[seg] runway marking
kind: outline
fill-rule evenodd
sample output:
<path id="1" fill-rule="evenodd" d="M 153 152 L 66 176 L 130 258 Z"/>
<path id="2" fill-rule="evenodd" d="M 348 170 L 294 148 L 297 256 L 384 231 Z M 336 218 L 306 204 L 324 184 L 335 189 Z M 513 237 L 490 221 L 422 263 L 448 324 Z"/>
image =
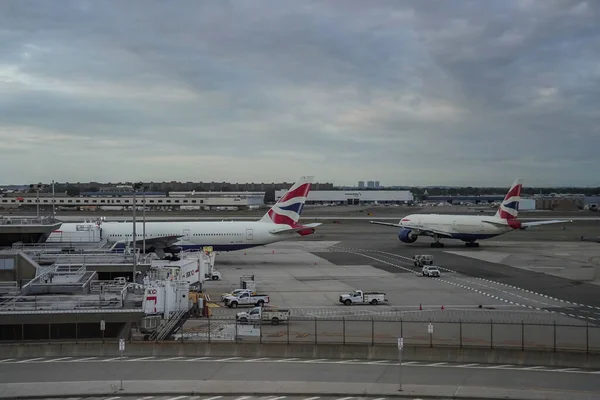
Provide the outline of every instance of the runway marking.
<path id="1" fill-rule="evenodd" d="M 40 357 L 36 358 L 29 359 L 18 361 L 15 363 L 26 363 L 34 361 L 42 360 L 43 358 L 44 357 Z"/>
<path id="2" fill-rule="evenodd" d="M 149 360 L 155 358 L 152 356 L 148 356 L 150 357 L 145 357 L 139 358 L 125 360 L 128 362 L 140 361 Z"/>
<path id="3" fill-rule="evenodd" d="M 147 397 L 143 397 L 136 400 L 148 400 L 154 398 L 154 396 L 145 396 Z"/>
<path id="4" fill-rule="evenodd" d="M 241 396 L 243 397 L 239 397 L 234 400 L 245 400 L 251 398 L 251 396 Z"/>
<path id="5" fill-rule="evenodd" d="M 46 363 L 51 362 L 56 362 L 64 360 L 70 359 L 73 357 L 60 357 L 62 358 L 58 358 L 44 361 L 42 361 Z"/>
<path id="6" fill-rule="evenodd" d="M 311 397 L 304 399 L 305 400 L 316 400 L 320 398 L 321 397 Z M 378 399 L 373 399 L 376 400 Z"/>
<path id="7" fill-rule="evenodd" d="M 210 397 L 203 400 L 214 400 L 224 397 L 222 396 L 212 396 L 214 397 Z"/>
<path id="8" fill-rule="evenodd" d="M 509 365 L 481 364 L 477 363 L 461 364 L 454 364 L 446 362 L 438 362 L 434 363 L 423 361 L 409 361 L 401 363 L 403 366 L 418 367 L 441 368 L 465 368 L 488 369 L 501 369 L 521 371 L 526 370 L 541 370 L 545 372 L 557 372 L 585 374 L 599 374 L 600 371 L 592 370 L 582 370 L 579 368 L 567 368 L 540 366 L 523 366 Z M 398 366 L 399 362 L 392 360 L 362 360 L 354 359 L 350 360 L 328 359 L 316 359 L 312 360 L 296 359 L 241 359 L 241 357 L 235 357 L 236 361 L 229 358 L 224 361 L 220 358 L 206 359 L 199 361 L 210 362 L 245 362 L 268 363 L 280 362 L 297 363 L 345 364 L 356 365 L 368 365 L 377 367 Z M 42 361 L 43 358 L 21 360 L 15 359 L 6 359 L 14 361 L 3 362 L 5 364 L 54 362 L 57 359 L 47 359 Z M 78 362 L 81 360 L 75 359 L 56 361 L 60 363 Z M 127 361 L 133 362 L 135 361 L 148 362 L 143 358 L 133 358 Z M 191 361 L 196 359 L 192 358 L 174 360 L 173 362 L 184 361 Z M 110 358 L 108 359 L 100 359 L 96 362 L 103 362 L 119 358 Z"/>
<path id="9" fill-rule="evenodd" d="M 0 363 L 8 362 L 14 360 L 15 360 L 15 358 L 12 358 L 8 359 L 0 360 Z"/>
<path id="10" fill-rule="evenodd" d="M 122 398 L 119 396 L 115 397 L 113 397 L 105 399 L 106 400 L 116 400 Z"/>
<path id="11" fill-rule="evenodd" d="M 187 396 L 179 396 L 175 397 L 172 397 L 165 400 L 178 400 L 183 399 L 189 397 Z M 223 397 L 221 396 L 217 396 L 217 398 Z"/>

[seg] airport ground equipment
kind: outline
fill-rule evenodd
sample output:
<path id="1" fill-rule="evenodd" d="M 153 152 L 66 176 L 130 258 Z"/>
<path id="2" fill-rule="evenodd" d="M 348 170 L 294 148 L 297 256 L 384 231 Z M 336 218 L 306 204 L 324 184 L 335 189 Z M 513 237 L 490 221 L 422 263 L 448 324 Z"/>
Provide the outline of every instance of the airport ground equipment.
<path id="1" fill-rule="evenodd" d="M 256 293 L 256 285 L 255 276 L 253 275 L 245 275 L 241 277 L 240 278 L 240 289 L 246 289 L 250 290 L 254 293 Z"/>
<path id="2" fill-rule="evenodd" d="M 433 265 L 434 261 L 434 256 L 432 255 L 414 255 L 413 258 L 413 262 L 416 267 L 422 267 L 426 265 Z"/>
<path id="3" fill-rule="evenodd" d="M 385 293 L 381 292 L 364 292 L 361 290 L 356 290 L 349 294 L 342 294 L 339 298 L 339 302 L 343 304 L 348 306 L 354 304 L 369 304 L 376 305 L 380 303 L 387 302 L 387 300 L 385 297 Z"/>
<path id="4" fill-rule="evenodd" d="M 422 270 L 422 274 L 423 276 L 434 277 L 440 277 L 440 272 L 437 266 L 423 266 Z"/>
<path id="5" fill-rule="evenodd" d="M 240 323 L 244 323 L 256 321 L 270 321 L 272 325 L 278 325 L 282 321 L 289 321 L 290 311 L 289 309 L 282 309 L 267 307 L 256 307 L 248 312 L 240 312 L 236 314 L 236 318 Z"/>
<path id="6" fill-rule="evenodd" d="M 225 297 L 224 302 L 225 305 L 231 308 L 236 308 L 242 305 L 252 305 L 256 306 L 261 307 L 265 304 L 270 303 L 270 299 L 268 295 L 264 294 L 241 293 L 237 296 L 229 296 Z"/>

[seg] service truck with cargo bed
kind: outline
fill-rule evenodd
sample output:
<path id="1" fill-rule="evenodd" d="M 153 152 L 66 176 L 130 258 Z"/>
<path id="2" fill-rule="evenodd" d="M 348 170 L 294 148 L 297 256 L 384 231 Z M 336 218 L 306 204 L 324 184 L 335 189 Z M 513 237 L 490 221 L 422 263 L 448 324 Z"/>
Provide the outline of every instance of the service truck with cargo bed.
<path id="1" fill-rule="evenodd" d="M 270 321 L 272 325 L 278 325 L 282 321 L 289 321 L 290 311 L 289 309 L 282 309 L 267 307 L 256 307 L 248 312 L 241 312 L 237 313 L 236 318 L 240 323 L 244 323 L 262 320 L 263 321 Z"/>
<path id="2" fill-rule="evenodd" d="M 270 299 L 268 295 L 262 294 L 254 294 L 246 292 L 238 294 L 237 296 L 226 296 L 224 299 L 224 305 L 230 308 L 236 308 L 243 305 L 252 305 L 261 307 L 265 304 L 270 303 Z"/>
<path id="3" fill-rule="evenodd" d="M 348 306 L 354 304 L 367 304 L 376 305 L 388 301 L 385 297 L 385 293 L 379 292 L 364 292 L 361 290 L 356 290 L 349 294 L 342 294 L 339 298 L 339 302 L 343 304 Z"/>

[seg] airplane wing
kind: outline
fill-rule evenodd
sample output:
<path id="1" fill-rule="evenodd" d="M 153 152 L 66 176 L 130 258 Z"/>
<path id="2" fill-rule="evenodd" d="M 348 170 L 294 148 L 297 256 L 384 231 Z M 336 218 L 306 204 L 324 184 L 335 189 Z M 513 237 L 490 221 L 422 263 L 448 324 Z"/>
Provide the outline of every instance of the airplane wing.
<path id="1" fill-rule="evenodd" d="M 385 222 L 375 221 L 368 221 L 372 224 L 375 224 L 388 226 L 397 227 L 402 227 L 398 224 Z"/>
<path id="2" fill-rule="evenodd" d="M 543 221 L 523 222 L 521 224 L 521 228 L 523 229 L 527 229 L 531 227 L 535 227 L 538 226 L 551 224 L 566 223 L 571 223 L 574 221 L 572 220 L 547 220 Z"/>
<path id="3" fill-rule="evenodd" d="M 182 235 L 173 235 L 169 236 L 155 237 L 150 238 L 146 238 L 145 242 L 147 248 L 153 247 L 162 248 L 166 248 L 171 246 L 175 244 L 178 240 L 184 236 Z M 140 236 L 139 240 L 136 236 L 136 244 L 143 244 L 143 238 Z M 134 241 L 131 240 L 130 243 Z"/>
<path id="4" fill-rule="evenodd" d="M 313 229 L 323 224 L 321 223 L 311 223 L 313 224 L 308 224 L 300 226 L 290 227 L 292 226 L 282 226 L 284 227 L 279 226 L 269 231 L 269 233 L 274 234 L 290 233 L 295 232 L 299 232 L 303 230 L 309 229 Z"/>
<path id="5" fill-rule="evenodd" d="M 375 224 L 390 226 L 400 228 L 408 229 L 413 230 L 415 234 L 422 235 L 430 235 L 437 234 L 438 236 L 451 238 L 453 236 L 447 232 L 439 230 L 433 229 L 425 229 L 409 225 L 405 223 L 403 225 L 391 223 L 375 221 L 370 221 L 370 223 Z"/>
<path id="6" fill-rule="evenodd" d="M 571 223 L 574 221 L 572 220 L 546 220 L 544 221 L 523 222 L 522 221 L 519 229 L 524 230 L 534 227 L 543 225 L 563 223 Z M 502 222 L 498 222 L 491 220 L 486 220 L 485 223 L 493 224 L 494 225 L 500 225 L 505 226 L 506 224 Z"/>

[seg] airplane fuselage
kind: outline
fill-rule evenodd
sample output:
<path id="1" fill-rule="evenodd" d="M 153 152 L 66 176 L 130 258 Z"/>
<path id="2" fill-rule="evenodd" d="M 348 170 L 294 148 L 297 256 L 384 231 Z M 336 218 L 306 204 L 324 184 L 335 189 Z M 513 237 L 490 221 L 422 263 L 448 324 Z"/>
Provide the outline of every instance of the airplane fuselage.
<path id="1" fill-rule="evenodd" d="M 486 239 L 499 236 L 515 229 L 507 224 L 502 225 L 500 220 L 491 216 L 475 216 L 455 215 L 433 214 L 413 214 L 403 218 L 399 223 L 402 229 L 408 229 L 404 227 L 409 224 L 411 228 L 421 229 L 425 230 L 446 232 L 454 239 L 462 240 L 467 242 L 472 241 Z"/>
<path id="2" fill-rule="evenodd" d="M 269 232 L 279 225 L 254 221 L 197 221 L 195 222 L 145 222 L 145 239 L 149 240 L 169 236 L 181 236 L 174 245 L 184 250 L 199 250 L 206 246 L 212 246 L 214 251 L 234 251 L 268 244 L 288 239 L 294 235 L 285 233 L 273 234 Z M 101 231 L 100 237 L 111 243 L 123 243 L 131 242 L 133 238 L 133 222 L 104 222 L 99 227 Z M 66 232 L 74 232 L 78 223 L 62 224 L 59 231 Z M 136 238 L 138 242 L 143 239 L 144 227 L 139 221 L 136 225 Z"/>

